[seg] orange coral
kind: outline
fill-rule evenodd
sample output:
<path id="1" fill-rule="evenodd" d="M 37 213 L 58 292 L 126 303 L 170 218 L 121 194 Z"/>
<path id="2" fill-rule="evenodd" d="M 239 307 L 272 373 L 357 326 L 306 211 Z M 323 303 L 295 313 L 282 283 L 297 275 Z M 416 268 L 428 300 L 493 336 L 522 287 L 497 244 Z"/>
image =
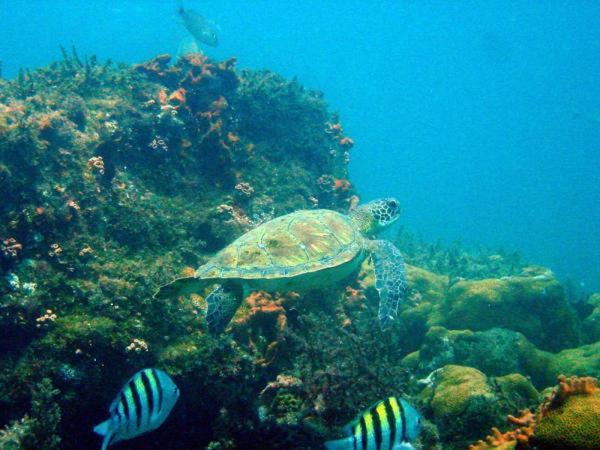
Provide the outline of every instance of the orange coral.
<path id="1" fill-rule="evenodd" d="M 208 60 L 207 56 L 201 53 L 190 53 L 183 56 L 184 61 L 185 60 L 192 66 L 198 67 L 202 67 L 206 62 Z"/>
<path id="2" fill-rule="evenodd" d="M 55 122 L 60 119 L 61 115 L 60 111 L 50 111 L 52 112 L 45 113 L 40 116 L 38 120 L 38 124 L 40 131 L 48 130 L 55 127 Z"/>
<path id="3" fill-rule="evenodd" d="M 338 178 L 334 179 L 333 188 L 334 191 L 340 191 L 345 192 L 349 190 L 351 186 L 351 183 L 346 179 L 336 179 Z"/>
<path id="4" fill-rule="evenodd" d="M 141 64 L 135 65 L 133 68 L 138 71 L 157 78 L 160 79 L 164 78 L 169 75 L 169 73 L 177 70 L 169 67 L 169 63 L 171 59 L 171 56 L 167 54 L 161 54 L 150 60 Z"/>
<path id="5" fill-rule="evenodd" d="M 166 105 L 168 100 L 168 98 L 167 93 L 165 89 L 160 89 L 158 93 L 158 99 L 160 104 L 162 105 Z"/>
<path id="6" fill-rule="evenodd" d="M 231 131 L 227 133 L 227 138 L 230 143 L 235 144 L 240 140 L 239 136 L 238 136 Z"/>
<path id="7" fill-rule="evenodd" d="M 185 104 L 186 102 L 186 90 L 182 88 L 180 88 L 171 93 L 171 94 L 168 99 L 170 103 L 177 103 L 179 107 L 180 106 Z"/>
<path id="8" fill-rule="evenodd" d="M 363 290 L 361 289 L 355 289 L 350 286 L 347 286 L 344 294 L 344 298 L 347 302 L 352 303 L 360 303 L 366 298 Z"/>
<path id="9" fill-rule="evenodd" d="M 221 96 L 216 100 L 211 103 L 211 109 L 214 111 L 219 111 L 219 112 L 227 108 L 228 107 L 228 103 L 225 97 Z"/>
<path id="10" fill-rule="evenodd" d="M 280 353 L 280 349 L 285 340 L 284 335 L 288 321 L 285 308 L 283 304 L 297 298 L 298 294 L 293 293 L 283 296 L 274 297 L 270 294 L 263 291 L 257 291 L 248 296 L 240 314 L 232 323 L 234 334 L 238 340 L 253 350 L 256 355 L 255 363 L 262 366 L 269 366 Z"/>
<path id="11" fill-rule="evenodd" d="M 596 379 L 589 377 L 572 377 L 568 378 L 564 375 L 558 376 L 559 383 L 550 396 L 542 405 L 540 409 L 542 415 L 546 414 L 548 410 L 556 408 L 562 404 L 568 396 L 575 395 L 591 395 L 598 391 L 599 389 L 596 384 Z"/>
<path id="12" fill-rule="evenodd" d="M 469 450 L 484 450 L 492 448 L 497 448 L 507 443 L 515 441 L 515 433 L 511 432 L 501 433 L 497 428 L 493 427 L 492 430 L 492 434 L 487 436 L 485 441 L 481 440 L 475 444 L 468 446 Z"/>
<path id="13" fill-rule="evenodd" d="M 214 117 L 219 117 L 222 111 L 228 107 L 228 103 L 224 96 L 220 96 L 219 98 L 211 103 L 209 110 L 201 113 L 200 115 L 210 120 Z"/>
<path id="14" fill-rule="evenodd" d="M 348 137 L 344 137 L 339 140 L 339 144 L 342 146 L 350 148 L 354 145 L 354 141 L 350 138 Z"/>
<path id="15" fill-rule="evenodd" d="M 181 276 L 184 277 L 192 277 L 194 276 L 196 271 L 195 270 L 193 267 L 187 266 L 181 270 Z"/>
<path id="16" fill-rule="evenodd" d="M 281 306 L 282 302 L 281 298 L 274 301 L 271 295 L 263 291 L 259 291 L 253 293 L 247 297 L 246 302 L 250 308 L 250 312 L 249 316 L 241 318 L 238 323 L 248 322 L 259 315 L 266 316 L 276 316 L 277 331 L 283 331 L 287 324 L 287 318 L 285 315 L 285 309 Z"/>
<path id="17" fill-rule="evenodd" d="M 329 123 L 325 124 L 327 125 L 326 132 L 337 136 L 342 135 L 343 131 L 341 124 L 338 122 L 333 124 Z"/>

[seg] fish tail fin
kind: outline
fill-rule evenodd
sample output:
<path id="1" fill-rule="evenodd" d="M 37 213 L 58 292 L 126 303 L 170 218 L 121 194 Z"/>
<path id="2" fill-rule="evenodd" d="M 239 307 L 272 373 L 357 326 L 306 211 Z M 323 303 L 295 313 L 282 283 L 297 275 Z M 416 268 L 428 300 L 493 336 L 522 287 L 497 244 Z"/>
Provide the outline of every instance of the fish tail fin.
<path id="1" fill-rule="evenodd" d="M 178 0 L 177 3 L 178 10 L 179 14 L 183 14 L 185 11 L 184 12 L 183 2 L 182 0 Z"/>
<path id="2" fill-rule="evenodd" d="M 111 432 L 104 437 L 102 444 L 101 450 L 106 450 L 110 444 L 112 440 L 112 432 Z"/>
<path id="3" fill-rule="evenodd" d="M 96 433 L 102 436 L 104 436 L 108 434 L 111 421 L 110 419 L 107 420 L 95 426 L 93 430 Z"/>
<path id="4" fill-rule="evenodd" d="M 353 448 L 352 436 L 347 438 L 345 438 L 337 440 L 328 441 L 324 444 L 327 450 L 343 450 Z"/>
<path id="5" fill-rule="evenodd" d="M 101 449 L 106 450 L 111 443 L 113 439 L 114 435 L 114 431 L 111 427 L 111 419 L 109 419 L 95 426 L 93 430 L 96 433 L 103 436 L 103 440 Z"/>

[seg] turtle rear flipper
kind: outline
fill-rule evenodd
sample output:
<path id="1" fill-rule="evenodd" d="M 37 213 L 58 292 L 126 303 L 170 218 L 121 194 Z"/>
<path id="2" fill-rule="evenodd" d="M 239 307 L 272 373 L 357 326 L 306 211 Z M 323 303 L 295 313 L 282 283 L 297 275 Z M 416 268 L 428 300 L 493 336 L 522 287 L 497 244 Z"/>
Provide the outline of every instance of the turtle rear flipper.
<path id="1" fill-rule="evenodd" d="M 156 299 L 174 299 L 178 297 L 200 292 L 206 285 L 206 281 L 193 277 L 185 277 L 179 278 L 167 284 L 162 286 L 154 293 L 153 298 Z"/>
<path id="2" fill-rule="evenodd" d="M 378 316 L 380 321 L 381 328 L 384 329 L 397 317 L 399 303 L 403 299 L 407 286 L 404 262 L 400 252 L 391 242 L 383 240 L 373 240 L 369 245 L 371 249 L 376 281 L 375 286 L 379 294 L 380 299 Z"/>
<path id="3" fill-rule="evenodd" d="M 243 293 L 239 286 L 231 284 L 225 286 L 219 285 L 206 297 L 207 308 L 206 313 L 206 320 L 209 332 L 213 334 L 217 334 L 223 331 L 232 318 L 243 299 Z"/>

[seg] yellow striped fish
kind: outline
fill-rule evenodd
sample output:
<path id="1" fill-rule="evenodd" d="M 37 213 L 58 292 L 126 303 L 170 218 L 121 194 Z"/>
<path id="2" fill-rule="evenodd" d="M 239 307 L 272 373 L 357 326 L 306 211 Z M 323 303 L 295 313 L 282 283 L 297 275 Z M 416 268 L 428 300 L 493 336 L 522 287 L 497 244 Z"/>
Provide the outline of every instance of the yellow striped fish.
<path id="1" fill-rule="evenodd" d="M 170 377 L 163 370 L 148 368 L 134 374 L 121 390 L 109 408 L 110 415 L 109 419 L 93 428 L 95 432 L 103 436 L 102 450 L 106 450 L 108 446 L 120 441 L 132 438 L 157 428 L 166 420 L 179 396 L 179 390 Z"/>
<path id="2" fill-rule="evenodd" d="M 345 438 L 338 440 L 326 442 L 325 445 L 328 450 L 406 450 L 415 448 L 409 443 L 418 437 L 421 429 L 421 416 L 406 400 L 390 397 L 378 402 L 359 416 L 344 428 Z"/>

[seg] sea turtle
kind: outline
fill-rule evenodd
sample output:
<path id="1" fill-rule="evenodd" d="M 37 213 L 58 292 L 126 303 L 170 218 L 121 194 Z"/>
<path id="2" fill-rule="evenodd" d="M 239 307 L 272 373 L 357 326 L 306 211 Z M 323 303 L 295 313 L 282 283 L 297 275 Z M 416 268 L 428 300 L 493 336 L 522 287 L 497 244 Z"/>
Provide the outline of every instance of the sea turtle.
<path id="1" fill-rule="evenodd" d="M 206 318 L 210 332 L 217 333 L 225 328 L 243 299 L 252 291 L 300 291 L 332 284 L 342 280 L 357 272 L 362 262 L 370 255 L 373 262 L 376 281 L 375 285 L 380 297 L 378 316 L 382 330 L 396 317 L 399 303 L 403 296 L 406 286 L 404 263 L 399 250 L 390 241 L 369 239 L 378 231 L 396 221 L 400 213 L 399 202 L 392 197 L 373 201 L 357 207 L 347 215 L 328 209 L 301 210 L 273 219 L 251 230 L 220 251 L 191 276 L 177 279 L 159 289 L 153 297 L 164 299 L 201 291 L 212 284 L 217 286 L 206 298 L 207 305 Z"/>

